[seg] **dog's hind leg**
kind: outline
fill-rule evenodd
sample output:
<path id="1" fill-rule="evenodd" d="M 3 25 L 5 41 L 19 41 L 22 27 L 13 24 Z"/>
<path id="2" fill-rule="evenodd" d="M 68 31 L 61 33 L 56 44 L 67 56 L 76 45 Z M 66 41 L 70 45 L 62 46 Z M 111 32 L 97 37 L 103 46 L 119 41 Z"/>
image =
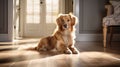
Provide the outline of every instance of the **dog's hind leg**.
<path id="1" fill-rule="evenodd" d="M 45 45 L 43 45 L 35 48 L 37 49 L 35 50 L 40 51 L 48 51 L 48 50 Z"/>

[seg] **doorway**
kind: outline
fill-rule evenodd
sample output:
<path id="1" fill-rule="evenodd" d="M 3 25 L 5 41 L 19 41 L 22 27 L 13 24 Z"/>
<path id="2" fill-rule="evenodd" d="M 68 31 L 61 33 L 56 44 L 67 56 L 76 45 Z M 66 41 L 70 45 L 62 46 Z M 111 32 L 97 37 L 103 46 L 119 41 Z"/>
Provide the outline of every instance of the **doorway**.
<path id="1" fill-rule="evenodd" d="M 22 37 L 23 38 L 29 38 L 29 37 L 33 38 L 36 37 L 34 38 L 38 37 L 38 38 L 51 35 L 56 27 L 56 19 L 59 13 L 68 13 L 74 11 L 70 8 L 74 8 L 70 6 L 72 5 L 73 7 L 73 0 L 14 0 L 16 4 L 15 5 L 14 12 L 15 10 L 14 26 L 14 37 L 17 38 L 17 39 Z M 69 8 L 71 9 L 68 9 Z"/>
<path id="2" fill-rule="evenodd" d="M 42 37 L 46 36 L 51 35 L 56 27 L 56 23 L 55 25 L 56 20 L 55 20 L 57 17 L 59 13 L 59 0 L 18 0 L 19 2 L 19 7 L 20 7 L 18 12 L 16 14 L 16 18 L 18 14 L 19 16 L 18 18 L 20 19 L 15 18 L 16 20 L 14 21 L 17 21 L 13 24 L 15 24 L 14 28 L 15 28 L 14 34 L 15 32 L 14 36 L 17 37 L 15 36 L 22 37 Z M 16 2 L 17 4 L 17 1 Z"/>

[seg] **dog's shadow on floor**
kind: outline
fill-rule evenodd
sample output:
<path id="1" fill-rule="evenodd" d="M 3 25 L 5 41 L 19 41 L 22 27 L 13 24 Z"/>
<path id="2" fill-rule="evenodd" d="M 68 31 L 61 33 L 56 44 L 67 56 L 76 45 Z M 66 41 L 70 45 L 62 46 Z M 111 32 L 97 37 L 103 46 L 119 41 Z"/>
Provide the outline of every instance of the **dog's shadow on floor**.
<path id="1" fill-rule="evenodd" d="M 10 51 L 6 53 L 2 53 L 4 54 L 2 55 L 6 54 L 4 55 L 8 54 L 9 56 L 8 57 L 4 56 L 6 57 L 3 56 L 3 59 L 1 56 L 0 61 L 0 63 L 5 63 L 14 62 L 27 61 L 36 59 L 40 59 L 48 57 L 51 57 L 56 55 L 60 55 L 61 54 L 55 51 L 38 51 L 34 50 L 36 51 L 24 50 L 13 50 L 15 51 Z"/>
<path id="2" fill-rule="evenodd" d="M 58 53 L 57 51 L 39 51 L 39 54 L 42 55 L 52 56 L 57 55 L 62 53 Z M 37 52 L 38 52 L 38 51 L 37 50 Z"/>

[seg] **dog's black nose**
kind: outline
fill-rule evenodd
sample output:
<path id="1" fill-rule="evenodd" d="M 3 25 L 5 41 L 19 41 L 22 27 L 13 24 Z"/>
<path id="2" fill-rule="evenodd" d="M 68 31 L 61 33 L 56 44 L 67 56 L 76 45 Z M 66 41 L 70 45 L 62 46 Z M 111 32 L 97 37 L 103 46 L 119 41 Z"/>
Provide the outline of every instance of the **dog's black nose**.
<path id="1" fill-rule="evenodd" d="M 63 28 L 67 28 L 67 24 L 62 25 L 65 27 Z"/>

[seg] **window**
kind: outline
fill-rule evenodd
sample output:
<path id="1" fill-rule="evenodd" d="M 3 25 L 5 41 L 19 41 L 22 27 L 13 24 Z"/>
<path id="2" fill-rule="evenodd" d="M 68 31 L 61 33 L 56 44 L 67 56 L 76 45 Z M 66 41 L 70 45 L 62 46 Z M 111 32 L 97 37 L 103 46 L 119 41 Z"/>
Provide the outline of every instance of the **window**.
<path id="1" fill-rule="evenodd" d="M 56 21 L 57 16 L 59 12 L 59 0 L 46 0 L 46 23 L 52 23 Z"/>
<path id="2" fill-rule="evenodd" d="M 26 18 L 27 23 L 40 23 L 40 0 L 27 0 L 27 20 Z"/>

